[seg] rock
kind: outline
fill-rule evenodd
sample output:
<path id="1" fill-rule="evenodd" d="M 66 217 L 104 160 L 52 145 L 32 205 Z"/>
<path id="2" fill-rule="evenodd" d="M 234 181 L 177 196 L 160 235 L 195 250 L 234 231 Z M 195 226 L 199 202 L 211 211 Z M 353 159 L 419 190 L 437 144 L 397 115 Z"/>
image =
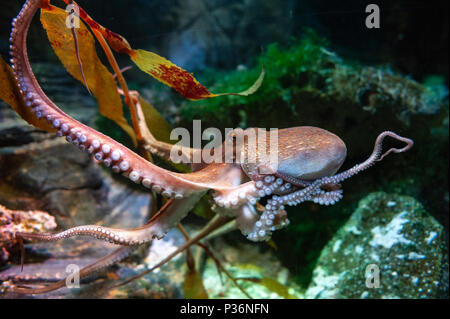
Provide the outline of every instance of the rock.
<path id="1" fill-rule="evenodd" d="M 427 213 L 421 204 L 411 197 L 377 192 L 369 195 L 361 200 L 358 207 L 347 222 L 324 248 L 315 268 L 312 281 L 306 292 L 306 298 L 448 298 L 448 251 L 443 227 Z"/>
<path id="2" fill-rule="evenodd" d="M 10 210 L 0 204 L 0 266 L 9 259 L 11 250 L 18 250 L 18 242 L 15 237 L 15 232 L 22 232 L 33 233 L 48 232 L 56 228 L 55 218 L 47 213 L 42 211 L 32 210 L 25 211 L 15 210 Z"/>
<path id="3" fill-rule="evenodd" d="M 51 99 L 58 106 L 66 113 L 72 117 L 85 124 L 92 127 L 97 114 L 97 104 L 95 98 L 91 97 L 83 85 L 71 76 L 68 73 L 62 64 L 58 60 L 57 63 L 39 62 L 41 63 L 33 63 L 33 70 L 39 83 L 44 91 Z"/>
<path id="4" fill-rule="evenodd" d="M 77 225 L 95 224 L 118 228 L 132 228 L 141 226 L 147 220 L 152 201 L 151 193 L 142 187 L 132 185 L 123 177 L 116 175 L 98 165 L 85 153 L 53 134 L 43 132 L 28 125 L 7 105 L 0 101 L 0 204 L 15 210 L 42 210 L 48 212 L 53 221 L 58 225 L 57 229 L 35 229 L 44 232 L 57 232 Z M 91 239 L 79 238 L 49 243 L 37 243 L 26 245 L 25 266 L 21 273 L 20 266 L 13 264 L 19 262 L 19 250 L 7 251 L 10 255 L 8 264 L 0 270 L 0 288 L 7 288 L 10 283 L 22 282 L 33 283 L 52 282 L 66 276 L 65 267 L 70 264 L 76 264 L 82 267 L 104 256 L 116 247 L 111 245 Z M 64 111 L 91 127 L 96 127 L 94 121 L 98 118 L 94 99 L 87 94 L 83 88 L 77 89 L 65 71 L 50 64 L 38 64 L 32 64 L 40 81 L 53 100 L 63 107 Z M 40 297 L 56 298 L 65 297 L 102 297 L 106 291 L 93 284 L 79 292 L 64 290 L 51 293 Z M 0 221 L 0 233 L 6 234 L 4 223 Z M 3 296 L 4 298 L 16 297 L 7 293 Z M 0 243 L 0 256 L 2 251 Z"/>
<path id="5" fill-rule="evenodd" d="M 296 2 L 290 0 L 281 2 L 272 0 L 262 2 L 253 0 L 245 1 L 231 1 L 215 0 L 213 1 L 180 1 L 171 9 L 177 18 L 174 22 L 172 27 L 175 31 L 168 39 L 167 43 L 169 59 L 178 65 L 192 70 L 201 69 L 207 66 L 234 68 L 241 63 L 245 63 L 250 56 L 258 56 L 261 46 L 276 41 L 286 41 L 294 26 L 294 20 L 285 18 L 292 14 Z M 259 25 L 259 21 L 266 21 L 264 28 Z"/>
<path id="6" fill-rule="evenodd" d="M 61 63 L 58 60 L 56 63 L 42 62 L 37 62 L 32 64 L 33 71 L 39 83 L 43 90 L 50 98 L 58 106 L 66 113 L 83 123 L 91 127 L 96 126 L 94 122 L 97 117 L 97 105 L 96 101 L 79 82 L 69 75 Z M 23 120 L 4 102 L 0 101 L 0 129 L 13 129 L 31 127 Z M 0 138 L 0 146 L 4 141 Z"/>
<path id="7" fill-rule="evenodd" d="M 143 189 L 125 182 L 122 177 L 114 177 L 92 161 L 87 154 L 80 151 L 75 147 L 49 134 L 40 133 L 46 137 L 20 146 L 0 147 L 0 166 L 7 168 L 0 171 L 0 202 L 14 209 L 39 209 L 48 211 L 57 221 L 59 231 L 78 225 L 95 224 L 118 228 L 132 228 L 142 226 L 147 219 L 152 199 L 152 195 Z M 77 239 L 27 245 L 27 250 L 24 271 L 20 272 L 20 266 L 14 265 L 19 255 L 17 251 L 10 260 L 9 268 L 0 271 L 0 280 L 7 287 L 9 282 L 31 281 L 36 282 L 49 282 L 57 280 L 66 275 L 65 266 L 76 263 L 80 268 L 104 256 L 113 250 L 112 245 L 90 239 Z M 107 292 L 94 285 L 92 289 L 77 291 L 57 291 L 40 297 L 53 298 L 70 297 L 75 298 L 84 296 L 93 297 L 101 297 Z M 14 297 L 6 294 L 5 298 Z M 1 227 L 0 232 L 5 230 Z"/>
<path id="8" fill-rule="evenodd" d="M 77 225 L 97 223 L 102 220 L 110 225 L 115 224 L 119 227 L 135 227 L 145 220 L 150 199 L 149 194 L 143 188 L 129 187 L 122 183 L 124 179 L 120 177 L 111 178 L 112 174 L 103 170 L 100 165 L 95 164 L 87 153 L 79 150 L 54 134 L 46 133 L 32 127 L 22 120 L 9 106 L 0 101 L 0 192 L 0 203 L 12 209 L 38 209 L 49 211 L 56 219 L 58 226 L 63 229 Z M 82 86 L 75 85 L 75 80 L 68 76 L 63 67 L 47 63 L 33 63 L 33 69 L 45 92 L 68 114 L 87 125 L 98 129 L 94 123 L 98 116 L 95 99 L 90 96 Z M 123 212 L 130 212 L 129 217 L 123 218 Z M 112 211 L 115 217 L 108 217 Z M 125 224 L 120 226 L 119 220 Z"/>

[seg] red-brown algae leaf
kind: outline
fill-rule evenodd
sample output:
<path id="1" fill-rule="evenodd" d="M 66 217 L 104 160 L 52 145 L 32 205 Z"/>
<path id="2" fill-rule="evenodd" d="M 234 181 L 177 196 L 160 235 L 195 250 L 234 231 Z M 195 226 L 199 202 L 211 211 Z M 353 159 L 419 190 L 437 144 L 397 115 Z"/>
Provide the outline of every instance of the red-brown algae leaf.
<path id="1" fill-rule="evenodd" d="M 94 38 L 84 24 L 80 24 L 80 27 L 76 29 L 79 46 L 79 53 L 80 59 L 86 67 L 84 70 L 87 85 L 98 101 L 99 109 L 101 114 L 117 123 L 132 139 L 136 145 L 136 137 L 133 129 L 126 120 L 123 114 L 123 107 L 121 98 L 117 91 L 117 86 L 112 74 L 108 70 L 97 56 Z M 83 76 L 80 69 L 74 44 L 71 29 L 66 27 L 66 20 L 68 13 L 62 9 L 50 5 L 50 10 L 45 9 L 41 9 L 41 21 L 54 51 L 68 72 L 79 81 L 84 84 Z"/>
<path id="2" fill-rule="evenodd" d="M 130 55 L 132 50 L 128 42 L 125 38 L 118 34 L 104 27 L 98 23 L 88 15 L 86 11 L 82 8 L 74 1 L 72 3 L 78 7 L 78 12 L 80 17 L 85 23 L 89 25 L 89 27 L 96 30 L 100 32 L 105 39 L 106 39 L 113 50 L 119 53 L 124 53 Z M 65 4 L 70 4 L 70 0 L 64 0 Z"/>
<path id="3" fill-rule="evenodd" d="M 205 87 L 195 80 L 195 78 L 189 73 L 175 66 L 167 66 L 163 64 L 159 64 L 157 68 L 154 68 L 158 71 L 150 70 L 147 72 L 156 78 L 172 87 L 187 99 L 196 100 L 206 98 L 214 95 L 205 88 Z"/>
<path id="4" fill-rule="evenodd" d="M 149 74 L 158 80 L 173 88 L 184 97 L 191 100 L 198 100 L 226 95 L 235 95 L 246 96 L 254 93 L 261 86 L 265 73 L 264 67 L 259 77 L 252 86 L 243 92 L 235 93 L 224 93 L 216 94 L 212 93 L 194 78 L 192 74 L 174 64 L 170 61 L 154 53 L 143 50 L 133 50 L 130 56 L 134 63 L 143 71 Z"/>

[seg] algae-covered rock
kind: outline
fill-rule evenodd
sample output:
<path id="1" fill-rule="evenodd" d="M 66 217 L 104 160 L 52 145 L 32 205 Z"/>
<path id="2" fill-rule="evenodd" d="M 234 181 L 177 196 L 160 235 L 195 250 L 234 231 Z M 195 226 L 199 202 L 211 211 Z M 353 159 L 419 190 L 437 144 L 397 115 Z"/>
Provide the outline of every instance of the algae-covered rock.
<path id="1" fill-rule="evenodd" d="M 243 67 L 227 72 L 211 70 L 198 75 L 199 79 L 218 92 L 234 92 L 250 86 L 256 79 L 263 64 L 266 70 L 266 75 L 262 84 L 257 93 L 247 97 L 229 96 L 225 98 L 205 100 L 197 103 L 185 101 L 182 106 L 182 115 L 189 120 L 200 116 L 203 121 L 217 122 L 224 121 L 224 125 L 238 125 L 274 124 L 309 121 L 310 123 L 327 117 L 331 123 L 337 121 L 336 129 L 349 126 L 344 120 L 351 118 L 355 122 L 363 120 L 375 114 L 392 117 L 389 122 L 398 126 L 407 128 L 414 124 L 417 119 L 430 120 L 434 114 L 437 118 L 445 117 L 448 92 L 444 78 L 434 77 L 436 81 L 428 81 L 422 84 L 386 65 L 368 66 L 346 60 L 332 50 L 326 40 L 317 35 L 310 29 L 300 40 L 293 40 L 287 49 L 275 43 L 268 46 L 267 51 L 259 57 L 257 65 L 249 68 Z M 267 112 L 274 112 L 274 118 L 267 121 Z M 292 119 L 286 119 L 285 112 L 291 113 Z M 241 115 L 235 114 L 237 109 L 245 113 Z M 266 122 L 260 123 L 260 118 Z"/>
<path id="2" fill-rule="evenodd" d="M 423 206 L 412 197 L 377 192 L 369 195 L 360 201 L 357 209 L 350 218 L 323 250 L 314 271 L 312 281 L 306 293 L 306 298 L 440 298 L 448 296 L 448 252 L 443 227 L 424 210 Z"/>
<path id="3" fill-rule="evenodd" d="M 43 211 L 31 210 L 26 211 L 14 210 L 10 210 L 0 204 L 0 266 L 10 258 L 10 250 L 17 250 L 18 243 L 15 237 L 15 232 L 27 232 L 32 233 L 47 232 L 57 227 L 54 217 Z"/>

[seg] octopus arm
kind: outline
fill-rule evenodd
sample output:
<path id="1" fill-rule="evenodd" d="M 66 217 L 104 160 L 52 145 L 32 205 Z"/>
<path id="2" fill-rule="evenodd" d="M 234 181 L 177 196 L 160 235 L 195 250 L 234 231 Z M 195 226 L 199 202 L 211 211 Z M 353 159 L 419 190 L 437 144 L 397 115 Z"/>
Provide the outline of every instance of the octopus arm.
<path id="1" fill-rule="evenodd" d="M 197 193 L 187 198 L 176 200 L 173 199 L 163 206 L 160 210 L 146 225 L 133 229 L 118 229 L 94 225 L 87 225 L 74 227 L 59 233 L 53 234 L 46 234 L 16 233 L 16 236 L 24 239 L 51 242 L 76 236 L 83 236 L 92 237 L 119 245 L 130 246 L 139 245 L 150 241 L 156 238 L 162 238 L 169 230 L 177 225 L 189 212 L 205 192 Z"/>
<path id="2" fill-rule="evenodd" d="M 17 17 L 13 21 L 13 26 L 10 40 L 11 62 L 15 77 L 26 105 L 39 119 L 46 120 L 57 130 L 59 136 L 64 136 L 70 142 L 93 155 L 96 160 L 102 162 L 116 173 L 120 173 L 127 177 L 131 180 L 168 197 L 174 197 L 178 199 L 196 192 L 201 192 L 208 188 L 203 184 L 192 180 L 189 174 L 181 174 L 172 172 L 159 167 L 147 161 L 123 145 L 103 134 L 73 119 L 56 106 L 45 94 L 38 83 L 29 64 L 26 44 L 27 32 L 33 17 L 40 5 L 41 0 L 27 0 Z"/>
<path id="3" fill-rule="evenodd" d="M 124 246 L 126 247 L 121 247 L 115 250 L 109 254 L 89 265 L 81 269 L 79 273 L 80 279 L 86 277 L 102 270 L 124 259 L 130 255 L 136 248 L 136 246 Z M 43 287 L 38 288 L 20 287 L 14 287 L 13 292 L 20 294 L 42 294 L 51 292 L 57 290 L 61 288 L 66 287 L 67 283 L 66 278 L 55 282 Z"/>

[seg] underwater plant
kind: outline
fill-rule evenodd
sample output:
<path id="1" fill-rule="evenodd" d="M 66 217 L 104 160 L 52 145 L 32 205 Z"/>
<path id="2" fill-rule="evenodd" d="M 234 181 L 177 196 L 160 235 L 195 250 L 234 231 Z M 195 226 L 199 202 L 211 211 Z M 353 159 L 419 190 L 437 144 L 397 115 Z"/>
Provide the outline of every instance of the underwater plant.
<path id="1" fill-rule="evenodd" d="M 389 154 L 405 152 L 413 146 L 413 141 L 390 131 L 379 133 L 372 154 L 363 162 L 337 174 L 345 159 L 347 150 L 345 144 L 338 136 L 321 128 L 306 126 L 277 130 L 274 141 L 272 131 L 254 128 L 232 130 L 227 135 L 221 149 L 231 150 L 230 162 L 225 155 L 213 152 L 217 162 L 205 161 L 203 149 L 174 146 L 155 137 L 151 126 L 158 119 L 146 117 L 146 104 L 137 91 L 129 90 L 110 49 L 128 55 L 138 67 L 176 90 L 185 97 L 193 100 L 218 97 L 222 94 L 212 94 L 188 73 L 170 62 L 150 52 L 132 49 L 125 39 L 101 26 L 79 7 L 78 14 L 89 27 L 105 52 L 120 84 L 119 89 L 111 75 L 107 75 L 95 55 L 90 54 L 94 49 L 92 38 L 87 28 L 71 29 L 64 27 L 68 14 L 50 4 L 49 0 L 27 0 L 18 16 L 14 19 L 11 37 L 11 62 L 18 98 L 10 97 L 18 113 L 36 127 L 56 133 L 81 149 L 93 155 L 94 159 L 138 184 L 168 199 L 145 225 L 134 229 L 116 229 L 94 225 L 78 226 L 56 234 L 16 232 L 14 237 L 37 241 L 55 241 L 74 236 L 86 236 L 113 243 L 123 247 L 80 271 L 80 276 L 84 277 L 124 258 L 138 246 L 163 237 L 172 228 L 178 226 L 180 222 L 206 194 L 211 194 L 210 205 L 216 216 L 197 234 L 180 247 L 152 268 L 125 282 L 127 283 L 152 271 L 231 220 L 250 241 L 268 241 L 273 232 L 289 225 L 285 206 L 294 206 L 306 201 L 311 201 L 321 205 L 333 205 L 342 198 L 341 182 L 368 168 Z M 140 151 L 141 156 L 109 137 L 79 122 L 65 113 L 47 97 L 34 76 L 28 59 L 26 46 L 27 32 L 32 19 L 40 7 L 41 18 L 55 52 L 71 74 L 82 82 L 97 97 L 102 114 L 114 120 L 134 139 L 135 145 Z M 180 173 L 167 170 L 152 163 L 150 153 L 156 154 L 168 161 L 173 161 L 173 152 L 180 155 L 183 163 L 191 164 L 191 172 Z M 14 287 L 14 293 L 35 294 L 47 292 L 63 287 L 65 280 L 37 289 Z M 401 148 L 391 148 L 383 153 L 382 145 L 386 136 L 407 144 Z M 124 96 L 131 113 L 133 127 L 129 126 L 121 111 L 120 95 Z M 267 140 L 277 144 L 276 166 L 266 156 Z M 254 84 L 247 90 L 240 93 L 226 93 L 246 96 L 256 92 L 264 77 L 264 70 Z M 68 5 L 75 2 L 67 0 Z"/>

